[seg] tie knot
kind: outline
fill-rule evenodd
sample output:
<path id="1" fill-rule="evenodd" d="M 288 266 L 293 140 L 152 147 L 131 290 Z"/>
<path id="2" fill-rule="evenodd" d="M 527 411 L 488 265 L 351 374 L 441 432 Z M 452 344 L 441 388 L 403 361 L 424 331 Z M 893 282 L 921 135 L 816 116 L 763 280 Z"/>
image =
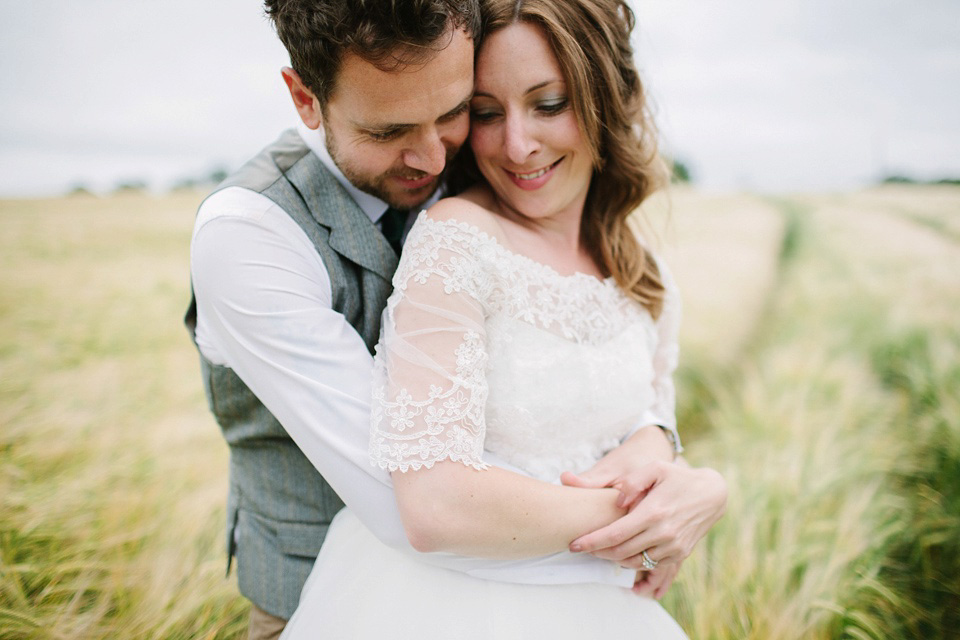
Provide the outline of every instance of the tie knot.
<path id="1" fill-rule="evenodd" d="M 381 231 L 385 238 L 393 249 L 399 256 L 401 249 L 401 240 L 409 213 L 407 210 L 402 210 L 391 207 L 382 216 L 380 222 Z"/>

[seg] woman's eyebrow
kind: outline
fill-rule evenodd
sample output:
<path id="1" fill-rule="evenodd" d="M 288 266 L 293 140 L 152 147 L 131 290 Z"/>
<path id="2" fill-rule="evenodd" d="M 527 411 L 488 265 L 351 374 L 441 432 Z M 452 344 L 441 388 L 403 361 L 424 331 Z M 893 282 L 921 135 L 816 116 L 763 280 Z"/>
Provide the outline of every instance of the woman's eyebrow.
<path id="1" fill-rule="evenodd" d="M 558 79 L 551 79 L 536 84 L 527 89 L 523 94 L 526 95 L 536 91 L 550 84 L 557 82 L 563 82 Z M 493 98 L 494 96 L 488 93 L 480 91 L 475 91 L 474 98 L 479 96 Z"/>

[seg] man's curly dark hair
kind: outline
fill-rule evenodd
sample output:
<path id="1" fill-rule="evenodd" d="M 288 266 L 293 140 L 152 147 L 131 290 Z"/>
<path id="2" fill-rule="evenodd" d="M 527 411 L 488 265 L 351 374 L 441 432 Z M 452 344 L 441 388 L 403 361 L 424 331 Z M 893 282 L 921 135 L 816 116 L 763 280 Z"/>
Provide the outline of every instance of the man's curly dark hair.
<path id="1" fill-rule="evenodd" d="M 446 47 L 456 28 L 462 30 L 476 41 L 479 37 L 481 20 L 478 0 L 266 0 L 265 9 L 290 56 L 291 65 L 304 83 L 316 96 L 323 107 L 332 94 L 343 58 L 346 53 L 355 54 L 384 70 L 391 70 L 410 64 L 422 63 L 437 51 Z"/>

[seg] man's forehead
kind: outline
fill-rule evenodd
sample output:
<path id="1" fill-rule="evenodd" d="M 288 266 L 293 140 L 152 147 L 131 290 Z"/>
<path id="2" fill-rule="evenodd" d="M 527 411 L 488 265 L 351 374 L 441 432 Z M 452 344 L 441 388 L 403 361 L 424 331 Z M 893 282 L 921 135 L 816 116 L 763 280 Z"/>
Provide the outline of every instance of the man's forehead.
<path id="1" fill-rule="evenodd" d="M 434 120 L 459 107 L 471 97 L 473 85 L 473 42 L 461 34 L 455 35 L 448 46 L 418 64 L 401 65 L 392 69 L 371 62 L 355 54 L 348 54 L 344 56 L 335 86 L 328 99 L 328 107 L 347 121 L 365 127 L 414 125 Z"/>

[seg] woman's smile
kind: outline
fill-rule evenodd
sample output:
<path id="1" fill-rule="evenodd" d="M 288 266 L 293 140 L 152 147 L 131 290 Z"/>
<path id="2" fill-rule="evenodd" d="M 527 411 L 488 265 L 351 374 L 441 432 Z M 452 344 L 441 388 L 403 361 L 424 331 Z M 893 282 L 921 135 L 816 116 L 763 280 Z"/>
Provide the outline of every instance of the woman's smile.
<path id="1" fill-rule="evenodd" d="M 548 165 L 534 171 L 522 173 L 512 171 L 505 169 L 505 171 L 519 188 L 526 190 L 534 190 L 538 189 L 547 183 L 553 175 L 557 166 L 562 162 L 564 158 L 560 159 Z"/>
<path id="2" fill-rule="evenodd" d="M 577 229 L 593 172 L 592 154 L 582 133 L 570 102 L 565 76 L 542 28 L 536 25 L 519 22 L 494 32 L 483 43 L 477 58 L 474 96 L 471 102 L 472 122 L 470 142 L 478 167 L 498 199 L 505 208 L 527 219 L 567 219 Z M 521 68 L 516 66 L 517 59 L 526 62 Z M 502 72 L 507 68 L 514 70 L 507 75 Z"/>

